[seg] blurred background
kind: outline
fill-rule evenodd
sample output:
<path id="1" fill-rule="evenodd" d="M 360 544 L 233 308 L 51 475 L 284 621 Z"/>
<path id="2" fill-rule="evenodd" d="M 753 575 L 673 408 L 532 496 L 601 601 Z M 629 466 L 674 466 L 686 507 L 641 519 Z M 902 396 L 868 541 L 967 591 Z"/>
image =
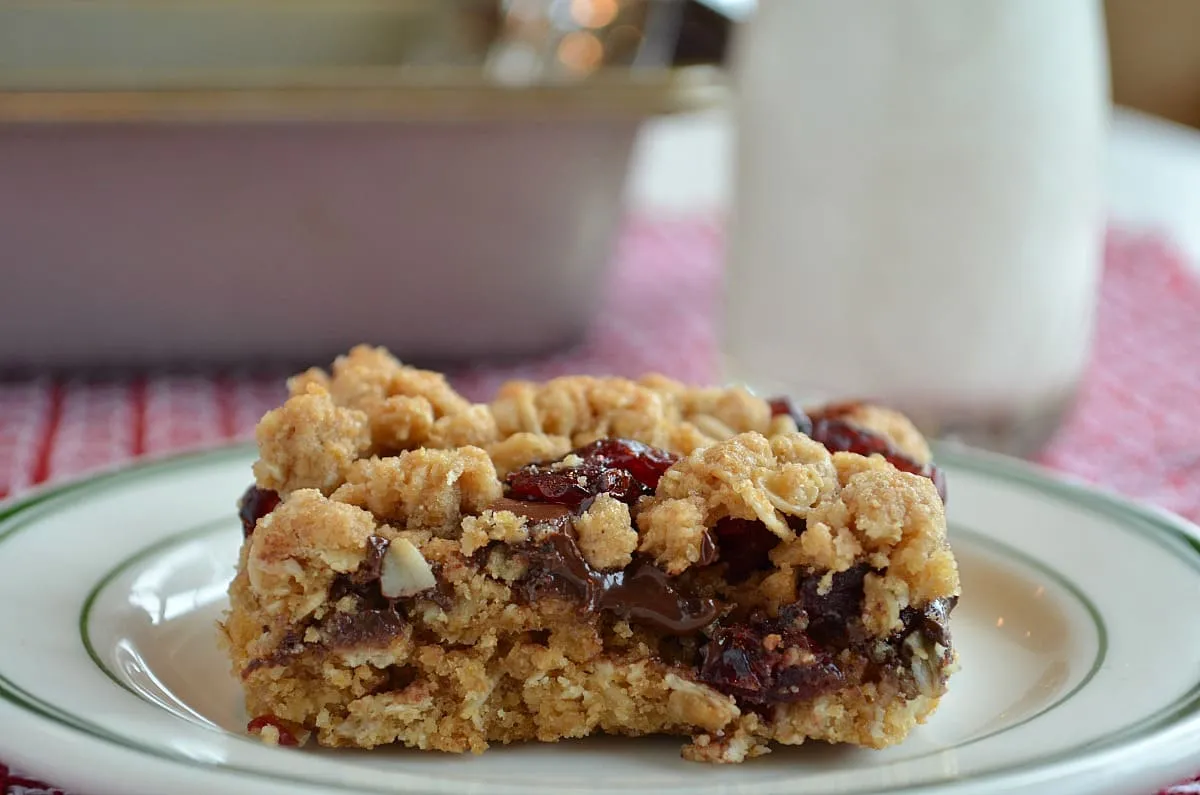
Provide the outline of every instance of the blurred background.
<path id="1" fill-rule="evenodd" d="M 735 25 L 753 12 L 755 0 L 371 0 L 272 2 L 100 0 L 3 0 L 0 8 L 0 227 L 8 283 L 0 298 L 0 367 L 73 367 L 190 362 L 218 364 L 257 358 L 321 359 L 363 338 L 387 344 L 407 358 L 448 363 L 550 353 L 584 340 L 601 304 L 600 292 L 623 218 L 630 214 L 725 213 L 736 199 L 735 111 L 729 71 Z M 1200 125 L 1200 10 L 1190 0 L 1109 0 L 1102 5 L 1112 97 L 1119 106 L 1183 125 Z M 1122 180 L 1147 148 L 1187 139 L 1178 130 L 1132 114 L 1117 114 L 1116 128 L 1145 127 L 1140 136 L 1118 134 L 1109 150 L 1108 178 Z M 837 93 L 838 77 L 788 70 L 781 60 L 777 97 L 814 117 L 838 118 L 839 106 L 808 101 L 804 84 L 818 80 Z M 1114 211 L 1148 213 L 1123 187 L 1107 198 Z M 325 283 L 334 274 L 358 295 L 331 303 Z M 812 49 L 804 30 L 789 32 L 796 49 Z M 845 18 L 870 24 L 869 7 L 862 4 Z M 1200 232 L 1187 229 L 1181 244 L 1200 248 Z M 1176 202 L 1175 215 L 1192 215 L 1196 204 Z M 984 30 L 960 25 L 964 42 Z M 504 305 L 506 332 L 494 333 Z"/>
<path id="2" fill-rule="evenodd" d="M 246 434 L 289 370 L 324 363 L 359 341 L 385 345 L 409 362 L 449 369 L 457 387 L 483 400 L 505 379 L 582 372 L 634 375 L 653 369 L 693 382 L 733 381 L 810 400 L 864 396 L 902 407 L 931 435 L 1055 461 L 1053 440 L 1110 422 L 1094 418 L 1095 384 L 1131 381 L 1106 369 L 1161 331 L 1172 351 L 1169 365 L 1131 380 L 1187 393 L 1199 354 L 1197 332 L 1111 325 L 1136 313 L 1111 304 L 1159 284 L 1178 303 L 1200 258 L 1200 8 L 1193 0 L 899 0 L 772 0 L 0 0 L 0 462 L 74 407 L 114 440 L 157 426 L 138 413 L 163 405 L 164 449 Z M 1147 318 L 1190 317 L 1190 305 L 1136 304 Z M 1129 271 L 1164 274 L 1118 291 L 1112 286 Z M 159 449 L 145 440 L 115 443 L 127 453 Z"/>

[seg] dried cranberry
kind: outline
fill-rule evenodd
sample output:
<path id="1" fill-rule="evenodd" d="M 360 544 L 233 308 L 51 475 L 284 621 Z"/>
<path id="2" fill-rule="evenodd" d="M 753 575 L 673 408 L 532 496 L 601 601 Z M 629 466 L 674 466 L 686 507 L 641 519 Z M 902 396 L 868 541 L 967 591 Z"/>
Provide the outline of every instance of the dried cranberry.
<path id="1" fill-rule="evenodd" d="M 833 417 L 819 416 L 814 422 L 810 437 L 823 444 L 832 452 L 849 452 L 867 456 L 878 453 L 899 470 L 930 478 L 943 501 L 946 497 L 944 474 L 933 464 L 922 464 L 896 449 L 894 445 L 883 436 Z"/>
<path id="2" fill-rule="evenodd" d="M 269 725 L 276 729 L 279 737 L 278 742 L 279 746 L 298 746 L 299 742 L 293 733 L 284 724 L 280 719 L 272 715 L 262 715 L 251 720 L 247 725 L 247 733 L 260 733 L 262 729 Z"/>
<path id="3" fill-rule="evenodd" d="M 790 397 L 780 396 L 766 400 L 770 409 L 772 417 L 786 415 L 790 415 L 794 406 Z"/>
<path id="4" fill-rule="evenodd" d="M 727 565 L 725 580 L 735 584 L 743 581 L 756 571 L 766 569 L 770 564 L 769 554 L 781 540 L 761 522 L 756 520 L 725 518 L 718 521 L 712 530 L 718 548 L 719 560 Z"/>
<path id="5" fill-rule="evenodd" d="M 766 650 L 762 645 L 764 637 L 747 626 L 718 629 L 702 652 L 703 658 L 699 678 L 722 692 L 740 699 L 755 701 L 760 700 L 770 674 Z"/>
<path id="6" fill-rule="evenodd" d="M 865 406 L 864 402 L 856 400 L 848 400 L 837 402 L 824 404 L 815 415 L 812 419 L 841 419 L 849 415 L 857 412 Z"/>
<path id="7" fill-rule="evenodd" d="M 866 456 L 876 454 L 906 458 L 899 454 L 888 440 L 879 435 L 839 419 L 827 417 L 819 417 L 814 421 L 811 437 L 825 445 L 832 452 L 840 451 L 855 453 Z M 907 471 L 920 466 L 908 459 L 904 463 Z"/>
<path id="8" fill-rule="evenodd" d="M 947 486 L 944 471 L 939 468 L 936 464 L 930 463 L 929 468 L 929 476 L 934 484 L 936 490 L 945 505 L 947 498 Z"/>
<path id="9" fill-rule="evenodd" d="M 577 455 L 586 460 L 599 460 L 610 466 L 628 470 L 639 482 L 652 490 L 656 488 L 662 476 L 678 459 L 674 454 L 633 440 L 619 439 L 603 439 L 573 451 Z"/>
<path id="10" fill-rule="evenodd" d="M 280 497 L 275 491 L 259 488 L 252 484 L 244 493 L 238 503 L 239 514 L 244 530 L 244 534 L 247 538 L 252 534 L 259 519 L 273 511 L 279 505 Z"/>
<path id="11" fill-rule="evenodd" d="M 791 417 L 796 424 L 799 431 L 807 435 L 811 435 L 812 427 L 812 422 L 809 416 L 795 405 L 791 398 L 783 396 L 769 399 L 768 404 L 771 410 L 772 417 L 786 415 Z"/>
<path id="12" fill-rule="evenodd" d="M 794 605 L 782 610 L 776 620 L 754 615 L 747 621 L 718 628 L 702 651 L 698 677 L 702 681 L 746 704 L 757 705 L 794 702 L 809 699 L 844 684 L 844 676 L 830 656 L 814 646 L 805 634 L 806 619 L 804 611 Z"/>
<path id="13" fill-rule="evenodd" d="M 575 466 L 568 467 L 539 464 L 531 464 L 508 475 L 509 496 L 514 499 L 580 507 L 599 494 L 607 493 L 624 502 L 632 503 L 642 496 L 653 493 L 662 475 L 677 459 L 670 453 L 632 440 L 616 439 L 602 439 L 572 452 L 583 462 Z"/>
<path id="14" fill-rule="evenodd" d="M 510 496 L 517 499 L 573 506 L 577 506 L 601 493 L 609 493 L 621 501 L 632 502 L 646 492 L 628 470 L 606 468 L 602 463 L 585 461 L 581 466 L 556 469 L 547 466 L 529 465 L 508 475 Z"/>

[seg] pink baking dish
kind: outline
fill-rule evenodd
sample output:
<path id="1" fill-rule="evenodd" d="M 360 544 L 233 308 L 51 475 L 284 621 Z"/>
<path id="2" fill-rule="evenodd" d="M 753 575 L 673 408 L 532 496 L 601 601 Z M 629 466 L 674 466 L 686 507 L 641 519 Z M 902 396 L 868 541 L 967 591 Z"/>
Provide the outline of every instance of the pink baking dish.
<path id="1" fill-rule="evenodd" d="M 593 317 L 619 219 L 628 160 L 641 122 L 649 116 L 699 108 L 721 100 L 721 73 L 708 67 L 672 68 L 645 57 L 654 34 L 653 2 L 620 5 L 621 16 L 600 27 L 554 23 L 548 2 L 544 24 L 476 13 L 487 3 L 325 0 L 4 0 L 0 13 L 0 367 L 217 362 L 269 358 L 319 360 L 362 339 L 387 345 L 406 358 L 434 361 L 525 355 L 579 340 Z M 582 36 L 593 36 L 607 54 L 584 70 L 595 51 Z M 609 46 L 608 34 L 626 37 L 624 49 Z"/>

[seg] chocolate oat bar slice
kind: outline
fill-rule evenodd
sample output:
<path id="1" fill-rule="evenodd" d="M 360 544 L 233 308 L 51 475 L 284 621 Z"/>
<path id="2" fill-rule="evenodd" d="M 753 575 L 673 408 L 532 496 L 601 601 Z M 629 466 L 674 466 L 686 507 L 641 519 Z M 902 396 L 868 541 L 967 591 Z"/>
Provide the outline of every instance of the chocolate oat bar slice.
<path id="1" fill-rule="evenodd" d="M 638 380 L 568 376 L 541 384 L 510 382 L 490 404 L 470 404 L 438 374 L 406 367 L 382 350 L 360 347 L 337 360 L 329 373 L 313 369 L 289 381 L 291 398 L 260 421 L 255 481 L 240 503 L 246 535 L 221 632 L 246 696 L 250 731 L 273 743 L 373 747 L 392 743 L 447 752 L 482 752 L 489 744 L 609 734 L 673 734 L 689 738 L 682 755 L 696 761 L 735 762 L 809 739 L 879 748 L 898 742 L 933 712 L 957 663 L 947 623 L 960 589 L 957 568 L 946 537 L 941 478 L 919 433 L 902 415 L 869 405 L 838 405 L 807 415 L 784 401 L 764 401 L 741 389 L 694 389 L 655 375 Z"/>

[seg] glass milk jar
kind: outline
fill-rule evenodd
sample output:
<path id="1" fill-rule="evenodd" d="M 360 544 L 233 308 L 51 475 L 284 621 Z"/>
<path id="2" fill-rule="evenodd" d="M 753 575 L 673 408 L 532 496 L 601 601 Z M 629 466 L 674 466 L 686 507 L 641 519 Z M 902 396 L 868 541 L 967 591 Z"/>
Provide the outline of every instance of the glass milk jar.
<path id="1" fill-rule="evenodd" d="M 735 42 L 736 107 L 735 194 L 728 246 L 724 344 L 728 376 L 762 392 L 787 392 L 801 399 L 861 398 L 878 400 L 908 412 L 926 432 L 1026 455 L 1045 441 L 1074 392 L 1088 357 L 1103 239 L 1102 168 L 1109 102 L 1102 15 L 1092 0 L 762 0 Z"/>

